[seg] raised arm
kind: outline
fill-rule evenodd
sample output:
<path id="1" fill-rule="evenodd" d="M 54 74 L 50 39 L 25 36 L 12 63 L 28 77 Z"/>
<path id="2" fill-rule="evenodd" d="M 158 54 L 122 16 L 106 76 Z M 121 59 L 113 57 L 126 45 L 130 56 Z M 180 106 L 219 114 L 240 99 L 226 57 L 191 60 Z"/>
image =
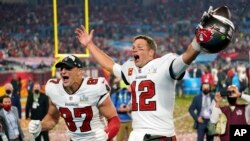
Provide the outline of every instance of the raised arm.
<path id="1" fill-rule="evenodd" d="M 213 9 L 212 7 L 209 7 L 208 11 L 205 11 L 202 16 L 200 22 L 197 27 L 195 32 L 195 36 L 185 52 L 179 57 L 175 60 L 172 67 L 173 73 L 176 77 L 177 78 L 182 75 L 182 74 L 186 69 L 195 59 L 199 54 L 202 51 L 208 53 L 217 53 L 222 50 L 226 48 L 231 41 L 234 29 L 234 26 L 230 19 L 231 19 L 231 15 L 229 10 L 227 7 L 223 6 L 218 8 L 214 10 Z M 222 35 L 228 37 L 224 40 L 221 39 Z M 223 32 L 217 30 L 220 29 L 225 29 L 225 31 Z M 219 24 L 219 23 L 223 23 L 224 24 Z"/>
<path id="2" fill-rule="evenodd" d="M 221 105 L 222 98 L 219 92 L 218 91 L 215 95 L 213 102 L 215 102 L 215 104 L 213 104 L 212 108 L 212 112 L 210 117 L 210 121 L 211 123 L 215 123 L 219 120 L 219 116 L 222 112 L 220 108 L 220 103 Z"/>
<path id="3" fill-rule="evenodd" d="M 194 38 L 192 42 L 188 47 L 186 51 L 183 53 L 182 58 L 184 63 L 188 65 L 190 65 L 196 58 L 200 53 L 200 46 L 197 42 L 195 38 Z"/>
<path id="4" fill-rule="evenodd" d="M 100 65 L 110 72 L 112 73 L 113 71 L 113 66 L 115 63 L 111 57 L 110 57 L 96 46 L 93 41 L 93 38 L 94 30 L 91 30 L 90 34 L 89 32 L 88 34 L 84 27 L 85 26 L 81 26 L 81 27 L 76 29 L 75 32 L 79 41 L 82 45 L 82 46 L 88 48 L 90 52 Z"/>

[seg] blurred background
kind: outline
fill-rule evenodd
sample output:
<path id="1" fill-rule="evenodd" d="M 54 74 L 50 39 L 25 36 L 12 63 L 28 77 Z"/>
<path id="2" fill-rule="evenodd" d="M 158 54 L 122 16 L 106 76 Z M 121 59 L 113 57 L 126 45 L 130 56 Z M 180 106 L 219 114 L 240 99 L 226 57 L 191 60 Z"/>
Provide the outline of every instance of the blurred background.
<path id="1" fill-rule="evenodd" d="M 231 10 L 232 20 L 235 26 L 235 31 L 233 40 L 227 49 L 215 54 L 201 54 L 189 68 L 184 79 L 178 82 L 176 92 L 177 98 L 175 114 L 176 120 L 176 128 L 179 138 L 183 137 L 183 141 L 187 136 L 193 138 L 192 120 L 187 111 L 193 95 L 198 94 L 200 89 L 200 82 L 203 74 L 211 73 L 214 90 L 219 89 L 218 85 L 234 74 L 237 73 L 242 84 L 242 91 L 249 91 L 250 64 L 250 0 L 89 0 L 86 6 L 86 0 L 0 0 L 0 95 L 4 95 L 4 84 L 15 80 L 18 84 L 17 90 L 21 98 L 22 106 L 24 110 L 28 92 L 32 86 L 32 82 L 38 82 L 44 86 L 49 77 L 57 77 L 57 73 L 53 73 L 55 62 L 59 59 L 58 54 L 66 55 L 67 54 L 86 54 L 87 52 L 78 42 L 75 37 L 74 30 L 81 25 L 88 25 L 88 29 L 95 29 L 94 38 L 96 44 L 116 61 L 122 63 L 128 59 L 131 55 L 130 50 L 132 37 L 139 34 L 143 34 L 153 37 L 158 45 L 158 57 L 169 52 L 174 52 L 180 54 L 185 51 L 187 47 L 194 35 L 195 29 L 204 11 L 208 10 L 209 6 L 217 7 L 225 5 Z M 112 87 L 117 83 L 113 77 L 99 66 L 91 56 L 81 58 L 84 63 L 86 75 L 95 77 L 100 76 L 104 76 L 109 82 Z M 68 138 L 64 136 L 65 128 L 58 127 L 53 130 L 49 135 L 53 136 L 58 133 L 62 133 L 60 141 Z M 25 131 L 27 130 L 27 121 L 23 119 L 22 125 Z M 55 34 L 54 19 L 57 20 L 56 28 L 58 35 Z M 219 75 L 219 71 L 225 73 L 225 78 Z M 191 122 L 177 122 L 184 119 Z M 58 3 L 53 6 L 53 1 Z M 57 43 L 58 48 L 55 48 L 55 43 Z M 65 123 L 60 123 L 63 127 Z M 28 133 L 26 139 L 29 140 Z M 55 36 L 59 38 L 55 40 Z M 187 108 L 179 108 L 183 106 Z"/>

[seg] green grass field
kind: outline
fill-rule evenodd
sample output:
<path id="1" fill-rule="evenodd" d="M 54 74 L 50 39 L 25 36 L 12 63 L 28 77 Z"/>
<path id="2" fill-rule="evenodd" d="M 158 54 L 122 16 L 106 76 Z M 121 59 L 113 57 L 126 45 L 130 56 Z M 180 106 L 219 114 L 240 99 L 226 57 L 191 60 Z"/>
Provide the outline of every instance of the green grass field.
<path id="1" fill-rule="evenodd" d="M 191 103 L 194 96 L 195 95 L 185 95 L 181 97 L 176 97 L 176 100 L 174 112 L 174 121 L 176 132 L 177 134 L 190 133 L 195 132 L 194 128 L 193 130 L 193 125 L 194 121 L 188 111 L 188 109 Z"/>

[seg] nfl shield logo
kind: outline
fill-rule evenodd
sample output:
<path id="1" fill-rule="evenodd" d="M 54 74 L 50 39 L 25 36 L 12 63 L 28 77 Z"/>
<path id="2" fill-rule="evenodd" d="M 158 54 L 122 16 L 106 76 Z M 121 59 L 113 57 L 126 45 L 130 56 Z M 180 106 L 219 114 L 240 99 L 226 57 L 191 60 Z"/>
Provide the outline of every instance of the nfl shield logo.
<path id="1" fill-rule="evenodd" d="M 69 100 L 72 101 L 73 99 L 72 95 L 71 97 L 70 95 Z"/>

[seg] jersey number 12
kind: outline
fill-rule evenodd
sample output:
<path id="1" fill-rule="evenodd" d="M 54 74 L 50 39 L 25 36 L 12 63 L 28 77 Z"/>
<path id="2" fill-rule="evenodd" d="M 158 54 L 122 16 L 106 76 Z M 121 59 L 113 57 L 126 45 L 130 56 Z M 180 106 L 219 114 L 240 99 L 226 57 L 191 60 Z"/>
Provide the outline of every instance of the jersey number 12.
<path id="1" fill-rule="evenodd" d="M 144 80 L 139 83 L 137 88 L 139 89 L 136 91 L 136 81 L 134 81 L 131 85 L 132 103 L 132 111 L 155 111 L 156 109 L 156 101 L 149 101 L 155 94 L 155 84 L 150 80 Z M 136 94 L 136 93 L 137 91 L 139 95 L 139 99 L 137 103 Z"/>

